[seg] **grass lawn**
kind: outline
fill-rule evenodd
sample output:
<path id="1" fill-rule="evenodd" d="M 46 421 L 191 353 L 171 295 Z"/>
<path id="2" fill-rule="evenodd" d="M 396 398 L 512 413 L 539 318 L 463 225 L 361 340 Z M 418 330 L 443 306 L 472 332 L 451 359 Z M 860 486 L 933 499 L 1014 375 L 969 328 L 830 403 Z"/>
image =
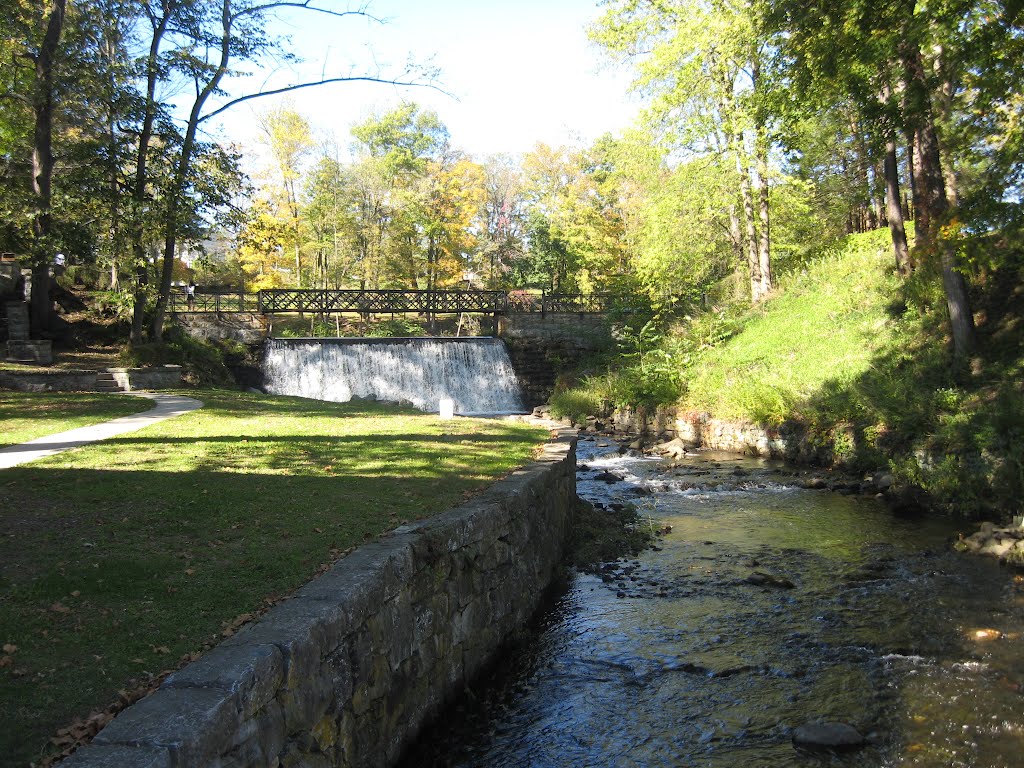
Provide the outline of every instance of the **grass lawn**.
<path id="1" fill-rule="evenodd" d="M 0 391 L 0 446 L 15 445 L 35 438 L 124 416 L 149 410 L 154 404 L 147 399 L 133 396 L 98 393 L 35 393 Z"/>
<path id="2" fill-rule="evenodd" d="M 848 388 L 871 369 L 879 355 L 904 341 L 905 327 L 888 311 L 899 288 L 885 229 L 847 239 L 846 246 L 816 261 L 808 270 L 782 278 L 779 293 L 762 307 L 751 312 L 740 333 L 706 353 L 690 373 L 684 402 L 687 407 L 712 413 L 717 417 L 776 424 L 802 412 L 824 391 Z"/>
<path id="3" fill-rule="evenodd" d="M 400 524 L 443 511 L 530 459 L 547 433 L 523 424 L 467 419 L 442 422 L 435 416 L 368 403 L 341 404 L 213 390 L 192 393 L 206 403 L 202 410 L 88 447 L 0 472 L 0 697 L 0 751 L 4 764 L 23 765 L 46 754 L 49 737 L 61 726 L 115 701 L 119 691 L 138 685 L 220 636 L 227 623 L 300 586 L 341 552 Z"/>

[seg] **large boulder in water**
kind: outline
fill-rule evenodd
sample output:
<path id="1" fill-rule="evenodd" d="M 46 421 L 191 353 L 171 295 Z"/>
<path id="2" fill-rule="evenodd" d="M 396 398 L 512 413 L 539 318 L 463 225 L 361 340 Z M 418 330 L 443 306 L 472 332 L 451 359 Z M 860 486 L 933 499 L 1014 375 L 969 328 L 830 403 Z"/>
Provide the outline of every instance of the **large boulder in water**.
<path id="1" fill-rule="evenodd" d="M 865 744 L 866 740 L 855 728 L 845 723 L 837 722 L 811 722 L 798 727 L 793 731 L 792 738 L 794 745 L 805 748 L 816 749 L 846 750 L 859 748 Z"/>
<path id="2" fill-rule="evenodd" d="M 791 589 L 796 586 L 790 579 L 759 571 L 755 571 L 742 581 L 751 585 L 785 589 Z"/>

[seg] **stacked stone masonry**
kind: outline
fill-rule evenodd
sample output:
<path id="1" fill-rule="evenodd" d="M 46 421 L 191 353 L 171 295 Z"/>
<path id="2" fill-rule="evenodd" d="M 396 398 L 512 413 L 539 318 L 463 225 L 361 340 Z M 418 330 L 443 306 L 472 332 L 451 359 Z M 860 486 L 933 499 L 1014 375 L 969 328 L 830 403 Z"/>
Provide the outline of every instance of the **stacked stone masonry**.
<path id="1" fill-rule="evenodd" d="M 175 316 L 176 322 L 182 326 L 189 335 L 206 340 L 223 340 L 230 339 L 243 344 L 259 344 L 267 336 L 267 319 L 262 315 L 250 312 L 232 312 L 228 313 L 204 312 L 180 313 Z"/>
<path id="2" fill-rule="evenodd" d="M 835 447 L 836 440 L 852 440 L 851 436 L 841 431 L 830 435 L 828 439 L 815 438 L 802 424 L 791 422 L 775 427 L 716 419 L 707 413 L 678 411 L 670 407 L 661 407 L 650 412 L 640 409 L 619 409 L 604 417 L 589 419 L 587 424 L 580 425 L 587 431 L 602 431 L 606 429 L 625 434 L 638 435 L 650 442 L 678 439 L 688 447 L 783 459 L 796 463 L 826 466 L 842 464 L 842 457 Z"/>
<path id="3" fill-rule="evenodd" d="M 575 431 L 566 431 L 546 446 L 540 459 L 498 483 L 469 503 L 433 518 L 402 527 L 378 541 L 356 550 L 267 614 L 180 671 L 168 677 L 158 691 L 124 711 L 92 741 L 61 764 L 67 768 L 169 768 L 173 766 L 388 766 L 396 761 L 424 723 L 436 716 L 445 702 L 483 669 L 498 648 L 526 624 L 560 563 L 574 499 Z"/>
<path id="4" fill-rule="evenodd" d="M 182 385 L 182 368 L 176 364 L 151 368 L 110 368 L 103 371 L 80 371 L 51 369 L 35 371 L 0 371 L 0 389 L 34 392 L 83 391 L 114 391 L 114 387 L 103 386 L 104 381 L 116 382 L 116 390 L 125 391 L 176 388 Z"/>
<path id="5" fill-rule="evenodd" d="M 5 359 L 10 361 L 48 365 L 53 361 L 52 344 L 51 340 L 30 340 L 30 330 L 28 306 L 24 301 L 5 302 L 4 308 L 7 325 L 8 340 L 6 344 Z"/>
<path id="6" fill-rule="evenodd" d="M 607 346 L 611 339 L 607 321 L 602 315 L 570 313 L 550 313 L 546 314 L 516 314 L 499 317 L 499 335 L 505 342 L 526 405 L 531 408 L 547 401 L 553 392 L 559 371 L 575 369 L 586 356 Z"/>

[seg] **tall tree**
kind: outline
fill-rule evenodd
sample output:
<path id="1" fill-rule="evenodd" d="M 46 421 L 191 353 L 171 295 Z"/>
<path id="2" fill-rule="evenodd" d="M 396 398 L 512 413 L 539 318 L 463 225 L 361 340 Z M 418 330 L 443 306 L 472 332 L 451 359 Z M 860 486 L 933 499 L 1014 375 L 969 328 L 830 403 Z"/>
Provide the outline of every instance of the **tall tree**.
<path id="1" fill-rule="evenodd" d="M 964 277 L 957 264 L 956 248 L 942 233 L 950 218 L 946 181 L 952 158 L 946 157 L 944 170 L 934 101 L 949 78 L 936 80 L 927 53 L 942 49 L 938 42 L 971 26 L 962 22 L 974 3 L 958 0 L 925 5 L 913 0 L 891 3 L 872 3 L 777 0 L 768 17 L 779 34 L 779 51 L 786 60 L 787 71 L 804 93 L 827 91 L 850 98 L 865 122 L 880 125 L 887 185 L 889 192 L 889 219 L 898 266 L 903 272 L 909 267 L 900 217 L 895 206 L 898 182 L 894 160 L 896 135 L 908 136 L 907 158 L 913 160 L 912 182 L 915 201 L 917 251 L 922 258 L 939 258 L 956 355 L 965 356 L 974 348 L 974 326 Z"/>
<path id="2" fill-rule="evenodd" d="M 68 10 L 66 0 L 49 0 L 38 4 L 11 3 L 6 10 L 4 24 L 11 36 L 12 76 L 3 95 L 6 100 L 19 102 L 30 111 L 31 129 L 30 214 L 31 226 L 30 247 L 33 290 L 30 309 L 31 325 L 35 333 L 48 331 L 51 323 L 51 308 L 49 296 L 49 266 L 56 250 L 53 227 L 53 179 L 55 160 L 53 145 L 56 110 L 61 91 L 58 74 L 63 52 L 61 42 Z"/>
<path id="3" fill-rule="evenodd" d="M 137 139 L 133 179 L 131 186 L 130 237 L 135 274 L 135 293 L 131 337 L 132 342 L 137 344 L 143 341 L 148 293 L 149 273 L 146 236 L 147 203 L 151 199 L 150 144 L 153 139 L 155 123 L 163 107 L 157 100 L 157 86 L 169 62 L 161 56 L 161 49 L 166 34 L 177 16 L 182 13 L 183 5 L 179 0 L 159 0 L 143 4 L 147 25 L 148 45 L 143 67 L 145 86 L 142 98 L 142 116 Z"/>
<path id="4" fill-rule="evenodd" d="M 656 2 L 645 0 L 613 0 L 591 30 L 591 37 L 617 61 L 630 63 L 636 74 L 634 88 L 652 99 L 645 119 L 673 144 L 672 150 L 687 157 L 713 157 L 735 170 L 736 185 L 733 230 L 742 243 L 753 302 L 761 301 L 772 288 L 771 261 L 768 112 L 761 106 L 765 85 L 762 73 L 767 42 L 754 6 L 744 0 L 722 0 L 712 3 L 683 0 Z"/>
<path id="5" fill-rule="evenodd" d="M 294 257 L 296 287 L 302 288 L 303 283 L 302 247 L 300 228 L 300 183 L 305 159 L 314 147 L 311 128 L 307 120 L 295 110 L 291 103 L 285 103 L 263 113 L 259 121 L 276 168 L 281 189 L 283 206 L 288 219 Z"/>
<path id="6" fill-rule="evenodd" d="M 197 137 L 200 124 L 244 101 L 332 83 L 364 81 L 411 85 L 432 83 L 433 73 L 417 67 L 408 67 L 405 73 L 391 77 L 371 75 L 346 75 L 293 84 L 241 95 L 215 107 L 209 106 L 214 95 L 223 93 L 224 84 L 237 70 L 238 65 L 259 60 L 273 51 L 294 58 L 285 41 L 268 33 L 267 20 L 272 15 L 288 9 L 337 18 L 359 17 L 372 18 L 365 9 L 341 10 L 314 5 L 308 0 L 191 0 L 187 8 L 183 8 L 177 33 L 184 42 L 177 50 L 177 62 L 182 72 L 188 74 L 194 88 L 195 95 L 188 112 L 163 212 L 163 249 L 160 284 L 149 335 L 156 341 L 161 338 L 172 280 L 176 249 L 183 222 L 183 209 L 193 180 L 192 167 L 195 154 L 200 147 Z"/>
<path id="7" fill-rule="evenodd" d="M 431 191 L 429 176 L 431 164 L 439 161 L 448 147 L 449 133 L 435 112 L 421 110 L 415 103 L 405 103 L 382 114 L 374 115 L 353 127 L 351 133 L 356 140 L 357 164 L 356 172 L 360 191 L 360 245 L 364 284 L 377 288 L 382 280 L 414 288 L 420 275 L 431 281 L 429 270 L 416 263 L 430 248 L 420 241 L 430 223 L 428 210 Z"/>
<path id="8" fill-rule="evenodd" d="M 506 155 L 496 155 L 486 159 L 483 165 L 485 177 L 485 196 L 481 210 L 481 218 L 478 228 L 480 233 L 478 253 L 488 288 L 495 289 L 501 287 L 517 259 L 521 258 L 524 251 L 525 219 L 525 203 L 522 174 L 512 158 Z"/>

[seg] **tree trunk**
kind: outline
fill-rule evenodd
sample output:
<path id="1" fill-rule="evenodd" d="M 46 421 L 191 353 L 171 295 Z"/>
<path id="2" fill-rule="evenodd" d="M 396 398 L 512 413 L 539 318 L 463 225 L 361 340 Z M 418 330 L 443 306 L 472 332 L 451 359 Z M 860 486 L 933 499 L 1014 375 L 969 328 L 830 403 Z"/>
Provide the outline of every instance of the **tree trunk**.
<path id="1" fill-rule="evenodd" d="M 904 214 L 905 221 L 909 218 L 913 220 L 916 233 L 920 224 L 919 217 L 919 196 L 916 165 L 915 161 L 917 149 L 913 131 L 909 129 L 906 133 L 906 177 L 909 188 L 909 197 Z"/>
<path id="2" fill-rule="evenodd" d="M 908 148 L 908 155 L 911 171 L 912 204 L 915 229 L 916 244 L 923 249 L 930 247 L 931 223 L 930 210 L 924 198 L 924 192 L 927 182 L 923 174 L 920 144 L 917 132 L 913 130 Z"/>
<path id="3" fill-rule="evenodd" d="M 883 166 L 886 188 L 887 217 L 895 254 L 895 261 L 899 274 L 906 276 L 910 274 L 912 268 L 901 205 L 901 201 L 895 139 L 889 138 L 886 145 L 886 153 Z"/>
<path id="4" fill-rule="evenodd" d="M 884 165 L 884 161 L 878 162 L 873 168 L 873 173 L 874 183 L 872 193 L 872 206 L 874 209 L 878 227 L 888 227 L 887 204 L 885 200 L 886 185 Z M 899 204 L 898 198 L 896 203 Z"/>
<path id="5" fill-rule="evenodd" d="M 32 163 L 32 189 L 34 198 L 32 272 L 32 290 L 30 302 L 31 327 L 34 333 L 49 330 L 52 320 L 52 304 L 49 297 L 50 263 L 54 253 L 54 245 L 51 241 L 52 227 L 52 182 L 54 163 L 52 148 L 53 121 L 55 102 L 53 79 L 66 12 L 66 0 L 52 0 L 46 12 L 44 38 L 35 59 L 35 77 L 33 102 L 34 120 Z"/>
<path id="6" fill-rule="evenodd" d="M 749 169 L 743 160 L 742 153 L 743 139 L 742 135 L 738 134 L 734 137 L 734 153 L 737 173 L 740 183 L 740 190 L 743 232 L 746 251 L 746 258 L 749 271 L 751 297 L 752 303 L 758 303 L 761 299 L 761 282 L 758 238 L 754 220 L 755 214 Z"/>
<path id="7" fill-rule="evenodd" d="M 918 244 L 926 251 L 937 245 L 939 251 L 945 292 L 956 356 L 965 357 L 973 351 L 975 344 L 974 324 L 963 274 L 957 270 L 955 247 L 937 231 L 943 222 L 948 206 L 936 126 L 920 51 L 917 47 L 907 44 L 901 50 L 904 61 L 908 104 L 915 109 L 907 116 L 912 120 L 918 151 L 918 163 L 917 176 L 920 187 L 919 194 L 923 222 L 927 221 L 927 228 L 917 232 Z M 922 243 L 922 235 L 928 238 Z"/>
<path id="8" fill-rule="evenodd" d="M 956 87 L 950 67 L 950 63 L 943 46 L 939 45 L 934 48 L 935 57 L 934 62 L 936 73 L 941 78 L 941 85 L 935 95 L 936 122 L 938 123 L 937 135 L 941 155 L 944 160 L 942 167 L 947 199 L 950 206 L 956 208 L 959 204 L 958 183 L 952 158 L 952 154 L 943 138 L 943 132 L 941 128 L 949 125 L 952 119 L 953 101 L 956 91 Z"/>
<path id="9" fill-rule="evenodd" d="M 770 234 L 770 190 L 768 180 L 768 144 L 763 127 L 759 127 L 756 146 L 758 185 L 758 218 L 760 232 L 758 254 L 759 296 L 764 299 L 772 290 L 773 284 L 770 254 L 771 239 Z"/>
<path id="10" fill-rule="evenodd" d="M 211 76 L 198 93 L 192 107 L 181 148 L 172 188 L 169 194 L 165 222 L 165 238 L 160 286 L 151 327 L 151 336 L 154 341 L 161 341 L 167 306 L 172 281 L 179 224 L 179 205 L 187 185 L 200 117 L 206 101 L 218 88 L 220 82 L 227 70 L 230 58 L 233 17 L 231 10 L 231 0 L 222 0 L 221 17 L 220 58 Z"/>
<path id="11" fill-rule="evenodd" d="M 138 143 L 134 184 L 132 191 L 131 222 L 131 247 L 135 273 L 135 284 L 133 314 L 130 339 L 132 344 L 142 343 L 145 329 L 145 312 L 148 296 L 149 269 L 146 251 L 144 216 L 148 178 L 148 150 L 152 137 L 157 108 L 155 95 L 159 74 L 158 62 L 159 50 L 165 32 L 176 5 L 176 0 L 165 0 L 161 4 L 161 16 L 154 26 L 146 62 L 147 86 L 144 116 Z"/>

